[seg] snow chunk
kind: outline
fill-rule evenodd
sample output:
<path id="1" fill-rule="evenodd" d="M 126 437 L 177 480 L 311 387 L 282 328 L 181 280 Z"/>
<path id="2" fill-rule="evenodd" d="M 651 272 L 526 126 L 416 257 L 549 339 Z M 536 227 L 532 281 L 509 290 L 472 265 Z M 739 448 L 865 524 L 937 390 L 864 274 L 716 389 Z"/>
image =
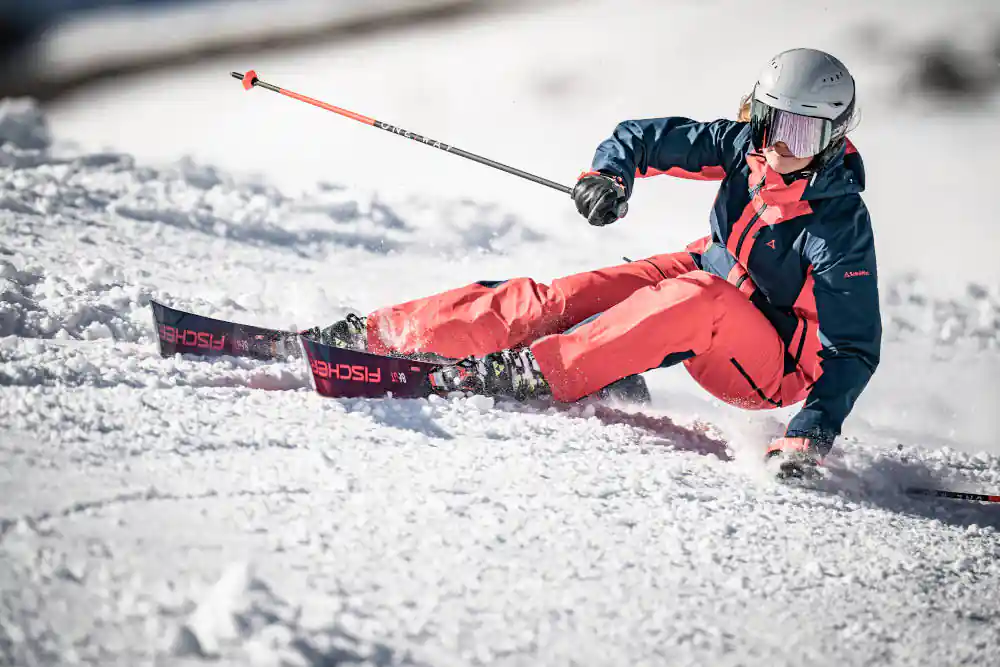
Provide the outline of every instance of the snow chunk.
<path id="1" fill-rule="evenodd" d="M 473 395 L 468 398 L 467 402 L 469 406 L 483 413 L 490 411 L 495 406 L 495 401 L 493 397 L 480 395 Z"/>
<path id="2" fill-rule="evenodd" d="M 247 594 L 251 576 L 248 563 L 234 563 L 227 568 L 219 579 L 198 605 L 185 624 L 180 628 L 175 645 L 175 649 L 179 655 L 197 655 L 203 657 L 217 657 L 220 653 L 220 642 L 237 638 L 239 634 L 237 614 L 241 605 L 241 599 Z"/>
<path id="3" fill-rule="evenodd" d="M 97 288 L 119 284 L 124 280 L 120 269 L 104 260 L 98 260 L 94 261 L 80 261 L 81 275 L 86 282 L 89 288 Z"/>
<path id="4" fill-rule="evenodd" d="M 92 322 L 89 326 L 84 329 L 81 336 L 86 340 L 109 339 L 113 339 L 114 334 L 106 324 L 99 322 Z"/>

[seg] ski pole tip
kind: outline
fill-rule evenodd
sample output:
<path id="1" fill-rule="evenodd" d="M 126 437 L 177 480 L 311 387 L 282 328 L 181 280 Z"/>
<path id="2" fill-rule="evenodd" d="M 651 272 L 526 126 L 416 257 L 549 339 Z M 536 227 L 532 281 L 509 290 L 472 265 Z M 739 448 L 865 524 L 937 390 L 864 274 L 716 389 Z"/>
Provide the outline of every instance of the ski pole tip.
<path id="1" fill-rule="evenodd" d="M 258 79 L 257 73 L 252 69 L 243 74 L 235 71 L 231 72 L 231 76 L 242 81 L 245 90 L 249 90 L 254 86 Z"/>

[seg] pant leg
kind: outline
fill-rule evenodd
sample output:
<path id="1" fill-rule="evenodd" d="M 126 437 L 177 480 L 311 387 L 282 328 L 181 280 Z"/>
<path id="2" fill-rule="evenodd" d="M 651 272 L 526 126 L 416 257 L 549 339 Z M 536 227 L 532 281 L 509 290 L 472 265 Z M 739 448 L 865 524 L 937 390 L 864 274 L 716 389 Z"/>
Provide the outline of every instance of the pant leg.
<path id="1" fill-rule="evenodd" d="M 623 377 L 658 367 L 668 357 L 687 353 L 686 366 L 696 381 L 717 398 L 748 408 L 776 407 L 770 399 L 779 393 L 784 369 L 784 345 L 771 324 L 738 290 L 723 279 L 702 271 L 693 271 L 640 289 L 590 322 L 584 323 L 569 333 L 546 336 L 534 342 L 531 348 L 558 401 L 578 400 Z"/>
<path id="2" fill-rule="evenodd" d="M 498 284 L 476 283 L 405 303 L 377 310 L 368 316 L 368 346 L 371 351 L 401 353 L 430 352 L 453 358 L 481 355 L 526 344 L 540 337 L 562 331 L 624 300 L 637 290 L 656 284 L 663 279 L 697 269 L 687 251 L 655 256 L 642 260 L 559 278 L 546 285 L 527 278 L 516 278 Z"/>

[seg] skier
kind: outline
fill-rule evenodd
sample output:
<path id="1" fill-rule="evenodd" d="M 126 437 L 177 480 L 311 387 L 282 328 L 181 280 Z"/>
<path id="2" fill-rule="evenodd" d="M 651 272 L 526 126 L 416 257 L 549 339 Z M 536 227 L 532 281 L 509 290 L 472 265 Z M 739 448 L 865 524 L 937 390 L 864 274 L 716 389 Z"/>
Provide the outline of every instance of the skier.
<path id="1" fill-rule="evenodd" d="M 545 397 L 572 402 L 624 378 L 681 362 L 700 385 L 717 398 L 746 409 L 776 408 L 806 401 L 781 438 L 767 448 L 766 457 L 780 457 L 781 476 L 809 475 L 832 447 L 844 421 L 879 362 L 881 331 L 874 241 L 869 214 L 861 198 L 865 177 L 860 156 L 846 136 L 855 118 L 855 82 L 845 66 L 831 55 L 814 49 L 794 49 L 778 54 L 764 67 L 751 93 L 742 99 L 739 119 L 703 122 L 677 117 L 625 121 L 597 148 L 591 170 L 580 177 L 572 193 L 577 209 L 592 226 L 610 225 L 623 215 L 636 179 L 662 174 L 722 182 L 710 216 L 711 233 L 680 251 L 556 279 L 545 285 L 524 276 L 501 282 L 481 282 L 378 310 L 365 317 L 353 315 L 313 334 L 325 343 L 386 354 L 433 354 L 462 360 L 433 375 L 437 388 L 522 398 Z"/>

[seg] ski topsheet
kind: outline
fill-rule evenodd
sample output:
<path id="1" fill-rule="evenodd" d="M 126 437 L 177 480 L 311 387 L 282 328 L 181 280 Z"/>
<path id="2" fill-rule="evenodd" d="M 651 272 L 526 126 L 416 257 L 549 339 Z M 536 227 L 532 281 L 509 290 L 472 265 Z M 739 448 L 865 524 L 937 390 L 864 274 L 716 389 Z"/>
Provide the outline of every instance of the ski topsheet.
<path id="1" fill-rule="evenodd" d="M 320 395 L 327 397 L 378 397 L 390 395 L 401 398 L 423 398 L 435 393 L 429 378 L 430 373 L 441 368 L 442 364 L 381 355 L 327 346 L 300 335 L 300 342 L 308 362 L 313 386 Z"/>
<path id="2" fill-rule="evenodd" d="M 207 356 L 234 356 L 268 360 L 291 356 L 301 356 L 302 352 L 298 342 L 298 333 L 252 326 L 207 317 L 171 308 L 155 301 L 151 301 L 154 318 L 154 327 L 162 356 L 171 356 L 177 353 L 195 354 Z"/>
<path id="3" fill-rule="evenodd" d="M 389 395 L 404 398 L 422 398 L 434 393 L 428 376 L 432 372 L 442 365 L 328 346 L 290 331 L 264 328 L 211 318 L 176 309 L 152 300 L 151 304 L 161 355 L 166 357 L 179 353 L 209 356 L 234 356 L 268 360 L 286 357 L 306 357 L 313 388 L 324 397 L 381 397 Z"/>

